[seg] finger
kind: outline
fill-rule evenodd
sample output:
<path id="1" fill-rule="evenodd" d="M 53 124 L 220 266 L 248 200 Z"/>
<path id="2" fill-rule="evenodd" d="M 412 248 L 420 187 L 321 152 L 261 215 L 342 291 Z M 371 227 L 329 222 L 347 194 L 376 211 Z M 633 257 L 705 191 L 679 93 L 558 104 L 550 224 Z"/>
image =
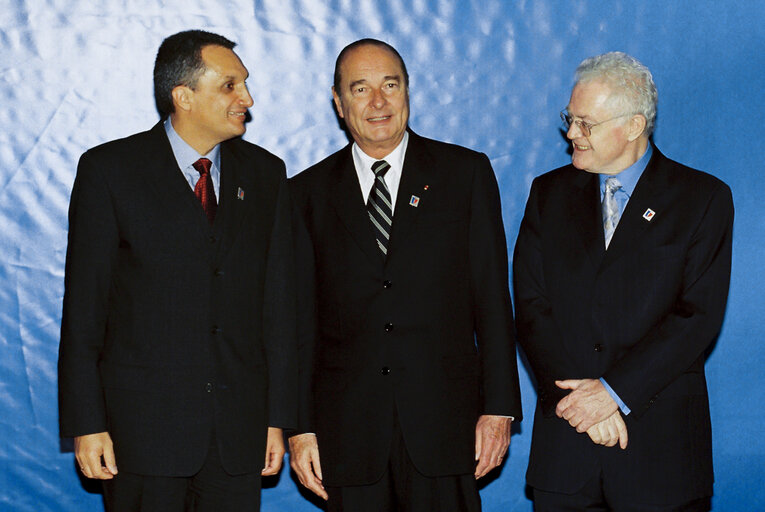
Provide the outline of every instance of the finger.
<path id="1" fill-rule="evenodd" d="M 320 481 L 323 481 L 323 477 L 318 449 L 313 450 L 311 462 L 314 471 Z"/>
<path id="2" fill-rule="evenodd" d="M 572 379 L 566 380 L 556 380 L 555 383 L 559 388 L 564 389 L 575 389 L 581 384 L 582 380 Z"/>
<path id="3" fill-rule="evenodd" d="M 592 441 L 596 444 L 603 444 L 601 443 L 602 439 L 602 436 L 597 426 L 596 426 L 587 430 L 586 432 Z"/>
<path id="4" fill-rule="evenodd" d="M 618 442 L 619 438 L 616 427 L 612 423 L 609 419 L 606 424 L 606 428 L 608 437 L 607 444 L 606 442 L 605 446 L 612 447 Z"/>
<path id="5" fill-rule="evenodd" d="M 482 429 L 478 428 L 476 430 L 475 457 L 475 461 L 479 461 L 482 452 L 483 446 L 483 434 Z"/>
<path id="6" fill-rule="evenodd" d="M 304 485 L 315 494 L 325 500 L 328 500 L 328 494 L 323 486 L 320 474 L 321 472 L 319 460 L 315 460 L 307 463 L 304 477 L 305 479 Z"/>
<path id="7" fill-rule="evenodd" d="M 83 472 L 88 478 L 95 479 L 105 479 L 103 474 L 102 467 L 100 459 L 100 455 L 88 454 L 84 461 L 84 467 Z"/>
<path id="8" fill-rule="evenodd" d="M 112 444 L 104 448 L 103 458 L 106 468 L 111 475 L 117 475 L 118 471 L 116 463 L 116 460 Z"/>
<path id="9" fill-rule="evenodd" d="M 619 443 L 622 450 L 626 449 L 628 444 L 628 432 L 625 424 L 620 415 L 617 424 L 617 430 L 619 434 Z"/>
<path id="10" fill-rule="evenodd" d="M 476 479 L 480 479 L 487 474 L 489 470 L 489 466 L 486 460 L 480 459 L 475 471 L 474 475 Z"/>
<path id="11" fill-rule="evenodd" d="M 281 468 L 282 461 L 282 457 L 279 457 L 278 453 L 271 452 L 269 457 L 267 457 L 266 464 L 264 468 L 261 473 L 264 476 L 268 476 L 277 474 Z"/>

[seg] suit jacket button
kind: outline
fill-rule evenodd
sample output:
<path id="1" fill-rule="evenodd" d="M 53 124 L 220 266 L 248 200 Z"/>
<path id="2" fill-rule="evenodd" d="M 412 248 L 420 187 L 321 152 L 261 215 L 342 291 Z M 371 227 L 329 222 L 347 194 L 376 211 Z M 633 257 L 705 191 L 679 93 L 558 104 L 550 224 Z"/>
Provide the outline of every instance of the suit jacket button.
<path id="1" fill-rule="evenodd" d="M 602 352 L 603 350 L 603 346 L 600 344 L 596 344 L 594 347 L 595 352 Z"/>
<path id="2" fill-rule="evenodd" d="M 384 327 L 385 332 L 391 332 L 393 329 L 393 324 L 391 323 L 386 323 Z"/>
<path id="3" fill-rule="evenodd" d="M 215 244 L 217 241 L 218 240 L 216 236 L 212 235 L 209 237 L 209 241 L 211 244 Z"/>
<path id="4" fill-rule="evenodd" d="M 224 275 L 224 271 L 220 269 L 216 269 L 214 273 L 215 276 L 217 277 L 221 277 Z"/>
<path id="5" fill-rule="evenodd" d="M 210 331 L 212 335 L 213 334 L 217 334 L 222 332 L 222 329 L 217 326 L 213 326 Z"/>
<path id="6" fill-rule="evenodd" d="M 386 376 L 390 374 L 391 371 L 389 367 L 386 366 L 381 369 L 381 374 Z"/>
<path id="7" fill-rule="evenodd" d="M 390 288 L 392 286 L 392 282 L 389 280 L 385 280 L 383 283 L 383 287 L 386 289 Z"/>
<path id="8" fill-rule="evenodd" d="M 209 382 L 208 382 L 205 387 L 206 392 L 211 393 L 213 389 L 213 384 Z"/>

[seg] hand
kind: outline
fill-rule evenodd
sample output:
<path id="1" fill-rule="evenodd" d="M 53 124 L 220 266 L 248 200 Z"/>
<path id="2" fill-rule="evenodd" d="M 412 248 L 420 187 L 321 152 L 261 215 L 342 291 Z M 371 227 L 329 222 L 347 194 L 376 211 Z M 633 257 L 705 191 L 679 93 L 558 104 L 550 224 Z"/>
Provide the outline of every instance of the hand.
<path id="1" fill-rule="evenodd" d="M 322 474 L 317 440 L 316 435 L 308 433 L 296 435 L 289 438 L 290 458 L 290 465 L 297 475 L 301 484 L 314 493 L 325 500 L 328 500 L 328 495 L 322 484 Z"/>
<path id="2" fill-rule="evenodd" d="M 580 433 L 586 432 L 589 428 L 611 416 L 619 407 L 598 379 L 587 379 L 573 380 L 554 381 L 559 388 L 573 390 L 557 404 L 556 411 L 557 416 L 566 420 Z"/>
<path id="3" fill-rule="evenodd" d="M 594 443 L 608 447 L 614 447 L 618 441 L 621 449 L 626 449 L 628 442 L 628 434 L 626 425 L 618 410 L 606 419 L 594 425 L 587 430 L 587 433 Z"/>
<path id="4" fill-rule="evenodd" d="M 500 465 L 510 443 L 511 429 L 512 419 L 508 417 L 489 415 L 481 415 L 478 420 L 476 427 L 476 435 L 475 458 L 478 463 L 476 467 L 474 477 L 478 479 L 484 476 L 491 470 Z"/>
<path id="5" fill-rule="evenodd" d="M 88 478 L 105 480 L 112 479 L 118 472 L 116 464 L 112 441 L 108 432 L 97 433 L 74 437 L 74 447 L 76 459 L 84 476 Z"/>
<path id="6" fill-rule="evenodd" d="M 285 447 L 283 437 L 283 432 L 281 428 L 269 427 L 267 434 L 267 440 L 264 469 L 260 472 L 262 476 L 268 476 L 277 474 L 280 470 L 285 452 Z"/>

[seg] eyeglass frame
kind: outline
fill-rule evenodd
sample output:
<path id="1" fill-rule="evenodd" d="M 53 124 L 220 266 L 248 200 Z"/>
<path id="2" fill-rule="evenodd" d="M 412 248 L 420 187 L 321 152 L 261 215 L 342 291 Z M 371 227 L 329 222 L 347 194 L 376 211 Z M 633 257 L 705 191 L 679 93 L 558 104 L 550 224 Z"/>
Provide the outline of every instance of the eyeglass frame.
<path id="1" fill-rule="evenodd" d="M 588 123 L 580 119 L 574 119 L 566 109 L 559 112 L 559 114 L 567 131 L 569 130 L 572 124 L 576 124 L 577 126 L 585 137 L 591 136 L 592 128 L 619 118 L 634 115 L 631 113 L 622 114 L 600 122 L 592 124 L 593 123 Z M 567 121 L 570 117 L 571 121 Z"/>

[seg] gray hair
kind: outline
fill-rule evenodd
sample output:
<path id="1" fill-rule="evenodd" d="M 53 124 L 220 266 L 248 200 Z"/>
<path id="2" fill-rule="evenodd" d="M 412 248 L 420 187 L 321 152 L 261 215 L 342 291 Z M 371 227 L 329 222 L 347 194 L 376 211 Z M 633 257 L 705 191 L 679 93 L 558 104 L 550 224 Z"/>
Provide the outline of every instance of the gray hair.
<path id="1" fill-rule="evenodd" d="M 645 134 L 650 136 L 654 128 L 658 99 L 658 93 L 650 70 L 635 58 L 623 52 L 610 52 L 585 59 L 576 69 L 575 78 L 575 84 L 601 80 L 613 90 L 613 100 L 616 106 L 622 109 L 624 114 L 642 114 L 646 120 Z"/>

